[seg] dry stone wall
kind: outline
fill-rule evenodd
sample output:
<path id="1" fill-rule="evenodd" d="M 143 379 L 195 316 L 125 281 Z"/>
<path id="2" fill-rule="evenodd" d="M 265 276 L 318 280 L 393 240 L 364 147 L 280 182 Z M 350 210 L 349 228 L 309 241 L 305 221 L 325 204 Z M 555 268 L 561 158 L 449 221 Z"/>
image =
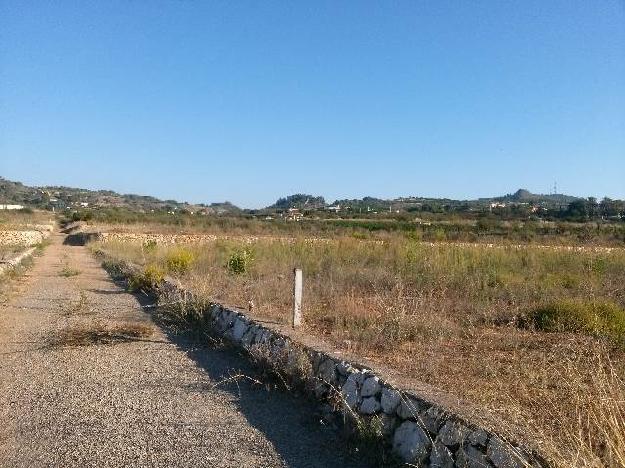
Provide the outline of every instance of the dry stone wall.
<path id="1" fill-rule="evenodd" d="M 32 247 L 16 255 L 10 259 L 5 261 L 0 261 L 0 277 L 9 270 L 21 264 L 25 259 L 31 257 L 36 250 L 36 248 Z"/>
<path id="2" fill-rule="evenodd" d="M 397 456 L 407 463 L 418 466 L 442 468 L 462 467 L 503 468 L 540 467 L 549 465 L 539 455 L 506 440 L 497 434 L 476 425 L 415 393 L 397 388 L 366 366 L 340 359 L 325 352 L 300 344 L 289 337 L 254 320 L 239 311 L 216 304 L 211 304 L 199 313 L 198 318 L 216 334 L 256 356 L 262 357 L 261 361 L 269 364 L 291 379 L 305 383 L 305 387 L 323 408 L 342 416 L 356 425 L 357 421 L 376 425 Z M 193 293 L 183 290 L 172 281 L 166 280 L 158 289 L 167 296 L 175 295 L 193 297 Z M 122 272 L 127 276 L 139 272 L 135 266 Z"/>
<path id="3" fill-rule="evenodd" d="M 115 241 L 122 242 L 141 243 L 154 242 L 159 245 L 164 244 L 186 244 L 211 242 L 217 240 L 217 236 L 213 235 L 174 234 L 128 233 L 105 232 L 89 233 L 89 240 L 94 240 L 104 242 L 108 242 Z"/>
<path id="4" fill-rule="evenodd" d="M 356 418 L 379 423 L 382 433 L 392 445 L 394 451 L 403 461 L 420 466 L 441 467 L 477 467 L 520 468 L 526 466 L 542 466 L 537 457 L 525 450 L 506 441 L 499 436 L 474 425 L 417 395 L 394 387 L 370 369 L 357 363 L 343 361 L 323 352 L 300 345 L 290 338 L 263 326 L 240 312 L 213 303 L 204 313 L 204 318 L 218 334 L 252 353 L 263 353 L 276 357 L 285 372 L 296 378 L 301 378 L 302 369 L 310 369 L 307 379 L 314 397 L 321 401 L 341 401 L 337 409 L 347 418 Z"/>
<path id="5" fill-rule="evenodd" d="M 8 230 L 0 231 L 0 245 L 18 245 L 27 247 L 37 245 L 50 235 L 51 230 L 46 229 L 36 230 Z"/>
<path id="6" fill-rule="evenodd" d="M 278 242 L 290 244 L 300 241 L 313 244 L 325 244 L 332 243 L 333 239 L 308 237 L 300 239 L 295 237 L 263 236 L 241 235 L 237 236 L 204 234 L 173 234 L 151 233 L 97 232 L 83 233 L 86 242 L 94 240 L 104 242 L 116 241 L 120 242 L 143 243 L 153 242 L 160 245 L 175 244 L 188 244 L 213 242 L 219 240 L 230 240 L 250 244 L 260 241 L 265 241 Z M 384 241 L 372 240 L 359 240 L 362 242 L 381 244 Z"/>
<path id="7" fill-rule="evenodd" d="M 104 242 L 113 241 L 141 243 L 154 242 L 160 245 L 204 243 L 220 240 L 230 240 L 247 243 L 254 243 L 260 240 L 287 243 L 293 243 L 301 240 L 295 237 L 265 236 L 238 236 L 203 234 L 172 234 L 150 233 L 108 232 L 84 232 L 85 240 L 96 240 Z M 424 242 L 420 245 L 433 248 L 444 246 L 463 248 L 480 248 L 497 250 L 502 249 L 511 249 L 518 250 L 535 249 L 551 251 L 609 253 L 623 251 L 623 247 L 550 245 L 528 244 L 504 244 L 482 243 L 452 242 Z M 334 242 L 334 239 L 308 237 L 301 239 L 305 242 L 326 244 Z M 382 240 L 367 239 L 358 241 L 362 243 L 382 245 L 386 242 Z"/>

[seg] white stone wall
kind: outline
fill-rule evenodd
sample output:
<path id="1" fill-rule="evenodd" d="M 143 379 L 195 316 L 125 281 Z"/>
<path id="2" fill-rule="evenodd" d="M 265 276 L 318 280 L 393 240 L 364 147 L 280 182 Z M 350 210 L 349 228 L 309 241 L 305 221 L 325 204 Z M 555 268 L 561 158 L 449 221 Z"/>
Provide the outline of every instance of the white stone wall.
<path id="1" fill-rule="evenodd" d="M 36 249 L 34 247 L 26 250 L 5 261 L 0 261 L 0 276 L 9 270 L 19 265 L 27 258 L 33 255 Z"/>
<path id="2" fill-rule="evenodd" d="M 36 230 L 27 230 L 23 231 L 15 230 L 7 230 L 3 231 L 0 231 L 0 245 L 6 245 L 33 246 L 42 242 L 47 235 L 43 232 Z"/>

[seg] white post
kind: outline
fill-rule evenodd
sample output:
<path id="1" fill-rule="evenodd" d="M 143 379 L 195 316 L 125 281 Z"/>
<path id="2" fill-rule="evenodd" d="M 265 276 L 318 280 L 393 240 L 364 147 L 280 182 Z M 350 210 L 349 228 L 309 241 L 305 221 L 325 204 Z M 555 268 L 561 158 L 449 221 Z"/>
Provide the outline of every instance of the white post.
<path id="1" fill-rule="evenodd" d="M 294 271 L 294 290 L 293 295 L 294 299 L 293 308 L 293 317 L 292 324 L 294 328 L 300 326 L 302 321 L 302 309 L 301 307 L 302 301 L 303 279 L 302 270 L 297 268 Z"/>

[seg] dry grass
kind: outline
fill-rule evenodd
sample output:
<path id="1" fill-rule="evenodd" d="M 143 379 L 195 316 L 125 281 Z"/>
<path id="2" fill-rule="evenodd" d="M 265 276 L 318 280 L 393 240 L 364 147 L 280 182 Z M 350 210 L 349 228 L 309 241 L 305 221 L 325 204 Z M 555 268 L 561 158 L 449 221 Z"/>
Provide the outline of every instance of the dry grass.
<path id="1" fill-rule="evenodd" d="M 127 217 L 119 214 L 96 212 L 96 219 L 90 222 L 90 230 L 109 232 L 210 234 L 220 236 L 230 236 L 319 237 L 323 238 L 352 237 L 360 239 L 384 239 L 400 237 L 418 238 L 427 241 L 518 243 L 527 244 L 602 246 L 625 247 L 625 225 L 609 223 L 541 222 L 523 220 L 509 221 L 484 218 L 465 219 L 454 215 L 421 213 L 417 215 L 421 220 L 417 222 L 414 214 L 393 215 L 389 217 L 384 214 L 368 219 L 319 219 L 311 216 L 299 222 L 292 222 L 277 218 L 273 220 L 237 216 L 205 216 L 145 214 Z"/>
<path id="2" fill-rule="evenodd" d="M 75 325 L 59 331 L 49 342 L 50 347 L 74 347 L 94 345 L 123 343 L 148 337 L 153 333 L 153 329 L 150 325 L 130 322 L 112 325 L 105 325 L 98 322 L 84 325 Z"/>
<path id="3" fill-rule="evenodd" d="M 24 229 L 39 225 L 48 225 L 54 223 L 54 215 L 50 212 L 38 210 L 31 212 L 4 210 L 0 210 L 0 229 L 5 230 Z"/>
<path id="4" fill-rule="evenodd" d="M 588 361 L 581 365 L 576 357 L 567 359 L 552 367 L 553 377 L 559 384 L 558 394 L 542 390 L 542 394 L 527 404 L 543 417 L 527 421 L 529 427 L 533 425 L 542 437 L 543 447 L 560 466 L 593 467 L 625 467 L 625 383 L 623 379 L 622 366 L 619 371 L 610 360 L 609 353 L 602 349 L 596 349 L 584 358 Z M 547 429 L 543 425 L 546 420 L 551 422 L 552 427 Z M 580 369 L 593 369 L 587 373 L 580 372 Z M 567 404 L 563 405 L 563 398 Z"/>
<path id="5" fill-rule="evenodd" d="M 59 272 L 59 276 L 64 277 L 71 277 L 76 276 L 81 274 L 81 271 L 71 267 L 69 265 L 65 265 Z"/>
<path id="6" fill-rule="evenodd" d="M 8 260 L 12 258 L 21 251 L 25 250 L 25 246 L 15 245 L 0 245 L 0 261 L 4 261 Z"/>
<path id="7" fill-rule="evenodd" d="M 245 306 L 252 299 L 255 314 L 287 324 L 291 305 L 291 268 L 302 267 L 305 275 L 305 329 L 334 343 L 337 347 L 351 350 L 441 389 L 461 399 L 490 410 L 511 435 L 536 434 L 535 441 L 559 466 L 623 466 L 623 450 L 625 350 L 620 339 L 595 333 L 545 333 L 527 326 L 534 310 L 554 302 L 575 300 L 579 303 L 609 302 L 621 308 L 625 305 L 625 252 L 566 251 L 424 244 L 399 238 L 388 239 L 384 245 L 362 243 L 346 237 L 327 244 L 260 242 L 248 246 L 226 241 L 200 246 L 185 246 L 193 259 L 190 270 L 178 276 L 184 284 L 210 298 L 231 305 Z M 146 248 L 121 243 L 107 243 L 103 248 L 122 259 L 166 269 L 168 257 L 176 247 Z M 251 248 L 251 261 L 239 274 L 228 268 L 232 254 Z"/>

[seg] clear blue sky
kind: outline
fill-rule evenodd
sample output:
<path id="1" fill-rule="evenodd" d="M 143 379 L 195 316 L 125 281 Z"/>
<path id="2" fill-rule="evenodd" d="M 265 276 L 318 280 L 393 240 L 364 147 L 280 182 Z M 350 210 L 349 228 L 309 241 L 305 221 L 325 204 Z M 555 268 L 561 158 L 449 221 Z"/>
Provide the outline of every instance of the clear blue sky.
<path id="1" fill-rule="evenodd" d="M 0 6 L 0 175 L 31 184 L 60 184 L 146 194 L 194 202 L 229 201 L 248 207 L 266 205 L 282 195 L 298 192 L 320 194 L 331 200 L 345 197 L 419 195 L 465 198 L 503 194 L 524 187 L 536 192 L 549 192 L 556 179 L 560 193 L 625 198 L 625 0 L 342 1 L 113 1 L 1 1 Z"/>

